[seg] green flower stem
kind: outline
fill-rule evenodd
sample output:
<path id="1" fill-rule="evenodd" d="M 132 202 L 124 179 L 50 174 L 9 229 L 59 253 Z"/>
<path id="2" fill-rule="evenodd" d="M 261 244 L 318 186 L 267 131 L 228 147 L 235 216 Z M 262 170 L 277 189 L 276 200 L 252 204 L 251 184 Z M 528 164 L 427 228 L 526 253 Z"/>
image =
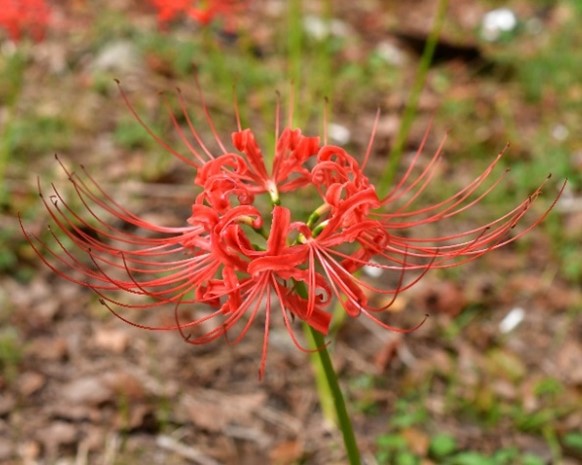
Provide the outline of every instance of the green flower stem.
<path id="1" fill-rule="evenodd" d="M 324 336 L 309 326 L 309 332 L 313 346 L 317 351 L 312 356 L 319 358 L 318 363 L 313 363 L 316 370 L 316 378 L 319 384 L 322 382 L 322 373 L 326 382 L 322 392 L 322 387 L 318 385 L 322 409 L 326 409 L 325 404 L 329 404 L 330 396 L 333 401 L 333 405 L 335 409 L 335 415 L 339 429 L 342 433 L 344 442 L 350 465 L 361 465 L 360 455 L 350 419 L 343 396 L 326 344 Z M 321 395 L 327 392 L 327 398 Z"/>
<path id="2" fill-rule="evenodd" d="M 388 164 L 377 186 L 377 189 L 381 197 L 386 194 L 393 179 L 400 162 L 406 140 L 408 137 L 411 125 L 416 115 L 420 95 L 425 85 L 428 73 L 434 54 L 442 28 L 448 5 L 448 0 L 439 0 L 435 19 L 431 30 L 428 36 L 420 61 L 419 67 L 414 81 L 405 107 L 400 126 L 391 150 L 388 156 Z"/>
<path id="3" fill-rule="evenodd" d="M 310 360 L 314 375 L 317 393 L 322 414 L 324 418 L 335 426 L 339 425 L 333 399 L 333 395 L 330 389 L 322 362 L 320 356 L 317 352 L 310 353 Z M 312 335 L 311 329 L 308 324 L 304 324 L 303 327 L 305 336 L 309 343 L 309 347 L 314 350 L 318 347 Z"/>
<path id="4" fill-rule="evenodd" d="M 287 14 L 288 22 L 287 31 L 288 75 L 291 80 L 291 94 L 295 93 L 297 90 L 302 88 L 302 75 L 301 71 L 303 63 L 302 61 L 303 43 L 304 43 L 302 17 L 303 5 L 303 0 L 290 0 L 288 3 L 288 10 Z M 298 121 L 302 121 L 304 106 L 292 102 L 293 107 L 289 109 L 289 115 L 293 115 L 289 122 L 289 126 L 293 127 Z M 299 99 L 299 94 L 294 96 Z"/>
<path id="5" fill-rule="evenodd" d="M 0 205 L 9 204 L 10 193 L 4 181 L 6 173 L 10 160 L 13 141 L 12 142 L 17 107 L 22 91 L 24 81 L 23 77 L 27 61 L 27 56 L 18 50 L 12 56 L 0 57 L 5 59 L 0 62 L 2 66 L 0 69 L 0 80 L 2 81 L 5 113 L 3 120 L 0 125 Z"/>

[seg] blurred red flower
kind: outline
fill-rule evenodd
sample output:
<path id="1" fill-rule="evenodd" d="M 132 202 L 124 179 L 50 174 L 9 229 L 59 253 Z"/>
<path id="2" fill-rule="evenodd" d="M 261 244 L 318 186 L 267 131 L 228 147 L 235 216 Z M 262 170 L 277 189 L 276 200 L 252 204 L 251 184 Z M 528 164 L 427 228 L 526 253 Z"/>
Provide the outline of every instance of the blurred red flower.
<path id="1" fill-rule="evenodd" d="M 160 146 L 196 170 L 196 193 L 191 215 L 182 227 L 159 226 L 128 211 L 123 205 L 105 192 L 83 167 L 81 175 L 63 168 L 73 189 L 87 215 L 81 215 L 54 185 L 49 196 L 39 192 L 54 225 L 50 230 L 54 245 L 22 228 L 40 258 L 60 276 L 95 291 L 110 310 L 126 322 L 145 329 L 178 330 L 190 344 L 205 344 L 239 329 L 232 342 L 239 342 L 260 314 L 264 322 L 264 340 L 259 374 L 264 373 L 272 311 L 278 311 L 296 346 L 301 347 L 293 332 L 292 317 L 304 321 L 322 334 L 327 334 L 331 319 L 330 302 L 336 299 L 350 317 L 366 316 L 389 330 L 411 332 L 386 324 L 379 316 L 394 303 L 398 294 L 414 285 L 431 269 L 459 266 L 518 239 L 543 220 L 558 199 L 517 232 L 514 228 L 523 219 L 541 193 L 545 182 L 520 204 L 492 222 L 453 233 L 437 233 L 439 222 L 450 232 L 449 221 L 479 203 L 501 182 L 503 174 L 487 184 L 503 152 L 478 176 L 458 192 L 428 206 L 414 206 L 431 183 L 442 154 L 442 145 L 419 170 L 425 139 L 403 175 L 387 195 L 381 197 L 364 171 L 371 154 L 371 141 L 361 163 L 344 149 L 288 127 L 280 131 L 279 108 L 276 119 L 276 147 L 270 170 L 251 130 L 242 128 L 238 116 L 231 149 L 221 141 L 205 106 L 203 110 L 217 149 L 210 149 L 194 126 L 179 95 L 187 132 L 172 113 L 171 119 L 189 154 L 180 153 L 160 138 L 145 124 L 121 91 L 130 111 Z M 112 307 L 141 310 L 170 303 L 175 310 L 176 324 L 155 327 L 136 323 Z M 355 272 L 365 267 L 387 273 L 378 286 Z M 201 314 L 189 321 L 179 321 L 178 308 L 188 305 Z"/>
<path id="2" fill-rule="evenodd" d="M 173 20 L 182 15 L 186 16 L 204 25 L 208 24 L 218 17 L 222 17 L 228 22 L 239 13 L 246 2 L 239 0 L 150 0 L 153 6 L 157 9 L 159 22 L 163 24 Z"/>
<path id="3" fill-rule="evenodd" d="M 50 16 L 50 10 L 47 4 L 42 0 L 2 0 L 0 11 L 0 28 L 4 28 L 13 41 L 19 41 L 23 35 L 29 35 L 33 40 L 40 41 L 44 36 L 44 32 Z"/>

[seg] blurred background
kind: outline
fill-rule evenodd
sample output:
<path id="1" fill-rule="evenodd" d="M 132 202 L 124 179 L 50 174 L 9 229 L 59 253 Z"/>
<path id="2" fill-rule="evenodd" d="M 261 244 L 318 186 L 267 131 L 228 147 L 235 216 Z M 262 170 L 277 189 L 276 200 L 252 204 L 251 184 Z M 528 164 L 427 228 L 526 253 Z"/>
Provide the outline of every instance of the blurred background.
<path id="1" fill-rule="evenodd" d="M 114 0 L 0 0 L 0 186 L 0 464 L 13 464 L 327 464 L 345 464 L 340 436 L 321 416 L 309 358 L 294 347 L 282 325 L 273 327 L 266 380 L 256 379 L 263 329 L 254 327 L 240 344 L 191 347 L 176 334 L 141 331 L 115 319 L 91 292 L 61 279 L 43 265 L 21 233 L 17 213 L 31 233 L 48 236 L 49 217 L 38 197 L 37 178 L 47 191 L 53 182 L 65 196 L 74 193 L 53 154 L 73 171 L 83 164 L 106 191 L 137 214 L 156 222 L 178 224 L 190 215 L 193 172 L 157 144 L 131 115 L 113 79 L 118 79 L 136 111 L 169 145 L 181 145 L 167 110 L 180 108 L 175 89 L 179 86 L 202 133 L 213 138 L 205 123 L 196 78 L 221 138 L 227 142 L 235 126 L 234 95 L 245 127 L 251 127 L 268 153 L 274 145 L 276 93 L 280 92 L 284 116 L 293 107 L 293 123 L 307 134 L 321 134 L 327 104 L 329 139 L 359 157 L 365 153 L 378 107 L 381 111 L 369 175 L 391 163 L 402 174 L 430 124 L 432 128 L 420 163 L 425 165 L 448 132 L 444 161 L 425 198 L 427 206 L 454 193 L 477 176 L 509 141 L 511 145 L 493 178 L 512 168 L 503 183 L 459 223 L 451 219 L 449 233 L 490 222 L 523 200 L 551 174 L 531 221 L 553 202 L 564 179 L 569 183 L 547 220 L 521 240 L 463 268 L 432 272 L 395 302 L 389 322 L 402 327 L 417 323 L 428 313 L 431 317 L 418 331 L 402 337 L 357 320 L 345 321 L 332 340 L 333 356 L 349 400 L 357 435 L 367 464 L 388 465 L 573 465 L 582 463 L 582 47 L 582 3 L 576 0 L 449 1 L 441 31 L 435 25 L 438 1 L 208 1 L 196 11 L 180 9 L 180 2 Z M 422 56 L 430 36 L 439 33 L 430 67 L 422 72 Z M 157 322 L 174 318 L 171 311 L 150 313 Z"/>

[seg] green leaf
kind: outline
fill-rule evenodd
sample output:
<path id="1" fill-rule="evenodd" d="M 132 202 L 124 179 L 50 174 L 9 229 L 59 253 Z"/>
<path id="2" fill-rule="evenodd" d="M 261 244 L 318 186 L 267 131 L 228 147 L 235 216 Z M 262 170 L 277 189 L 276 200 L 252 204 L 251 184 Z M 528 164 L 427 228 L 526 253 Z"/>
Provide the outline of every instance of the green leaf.
<path id="1" fill-rule="evenodd" d="M 581 451 L 582 451 L 582 433 L 576 432 L 573 432 L 566 434 L 563 441 L 565 446 Z"/>
<path id="2" fill-rule="evenodd" d="M 458 454 L 454 457 L 450 463 L 450 465 L 496 465 L 494 461 L 488 457 L 479 453 L 475 452 L 463 452 Z"/>
<path id="3" fill-rule="evenodd" d="M 457 444 L 455 438 L 449 435 L 445 434 L 437 434 L 431 441 L 429 448 L 429 454 L 434 457 L 439 459 L 447 456 L 452 454 L 457 448 Z"/>
<path id="4" fill-rule="evenodd" d="M 503 449 L 496 452 L 493 456 L 493 460 L 496 465 L 512 465 L 516 463 L 516 459 L 519 453 L 517 449 L 511 448 Z"/>
<path id="5" fill-rule="evenodd" d="M 542 459 L 536 456 L 529 454 L 527 454 L 523 456 L 522 461 L 522 465 L 544 465 L 546 462 Z"/>
<path id="6" fill-rule="evenodd" d="M 415 455 L 410 452 L 400 452 L 396 457 L 395 461 L 395 465 L 417 465 L 418 463 L 418 459 Z"/>
<path id="7" fill-rule="evenodd" d="M 389 435 L 383 435 L 378 437 L 376 441 L 378 447 L 384 450 L 400 450 L 405 448 L 407 444 L 405 438 L 399 435 L 395 434 Z"/>

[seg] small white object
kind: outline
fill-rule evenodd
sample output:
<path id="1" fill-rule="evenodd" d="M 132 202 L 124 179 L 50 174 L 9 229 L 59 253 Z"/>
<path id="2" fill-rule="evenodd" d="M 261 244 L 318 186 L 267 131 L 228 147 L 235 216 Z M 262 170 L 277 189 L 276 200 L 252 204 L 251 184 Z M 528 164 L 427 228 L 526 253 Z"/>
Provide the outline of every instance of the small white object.
<path id="1" fill-rule="evenodd" d="M 407 60 L 406 54 L 398 47 L 394 44 L 388 41 L 381 41 L 376 47 L 376 54 L 385 62 L 397 67 L 403 66 Z"/>
<path id="2" fill-rule="evenodd" d="M 308 35 L 318 40 L 322 40 L 326 38 L 330 33 L 330 28 L 327 23 L 320 18 L 316 16 L 306 16 L 303 22 L 304 28 Z"/>
<path id="3" fill-rule="evenodd" d="M 561 124 L 557 124 L 553 127 L 552 131 L 552 135 L 554 139 L 561 142 L 562 141 L 566 140 L 569 135 L 569 131 L 567 127 L 565 125 Z"/>
<path id="4" fill-rule="evenodd" d="M 92 69 L 98 71 L 102 71 L 129 72 L 139 67 L 140 63 L 140 57 L 138 49 L 132 42 L 124 40 L 114 42 L 110 43 L 103 47 L 91 64 Z"/>
<path id="5" fill-rule="evenodd" d="M 307 15 L 303 21 L 303 26 L 306 33 L 312 38 L 320 41 L 325 39 L 330 36 L 341 37 L 345 37 L 349 35 L 349 29 L 346 23 L 337 19 L 327 20 L 318 16 L 312 15 Z"/>
<path id="6" fill-rule="evenodd" d="M 515 329 L 525 318 L 525 310 L 520 307 L 515 307 L 506 315 L 500 323 L 499 328 L 502 333 L 508 333 Z"/>
<path id="7" fill-rule="evenodd" d="M 494 41 L 499 39 L 503 33 L 510 32 L 516 28 L 517 24 L 517 18 L 514 12 L 508 8 L 499 8 L 486 13 L 483 18 L 481 32 L 484 39 L 490 41 Z"/>
<path id="8" fill-rule="evenodd" d="M 342 125 L 335 123 L 328 123 L 328 134 L 331 139 L 341 145 L 347 144 L 351 139 L 351 134 L 350 130 L 346 127 Z"/>
<path id="9" fill-rule="evenodd" d="M 381 276 L 383 273 L 383 269 L 376 266 L 370 265 L 365 265 L 363 268 L 363 272 L 367 275 L 373 278 L 377 278 Z"/>

